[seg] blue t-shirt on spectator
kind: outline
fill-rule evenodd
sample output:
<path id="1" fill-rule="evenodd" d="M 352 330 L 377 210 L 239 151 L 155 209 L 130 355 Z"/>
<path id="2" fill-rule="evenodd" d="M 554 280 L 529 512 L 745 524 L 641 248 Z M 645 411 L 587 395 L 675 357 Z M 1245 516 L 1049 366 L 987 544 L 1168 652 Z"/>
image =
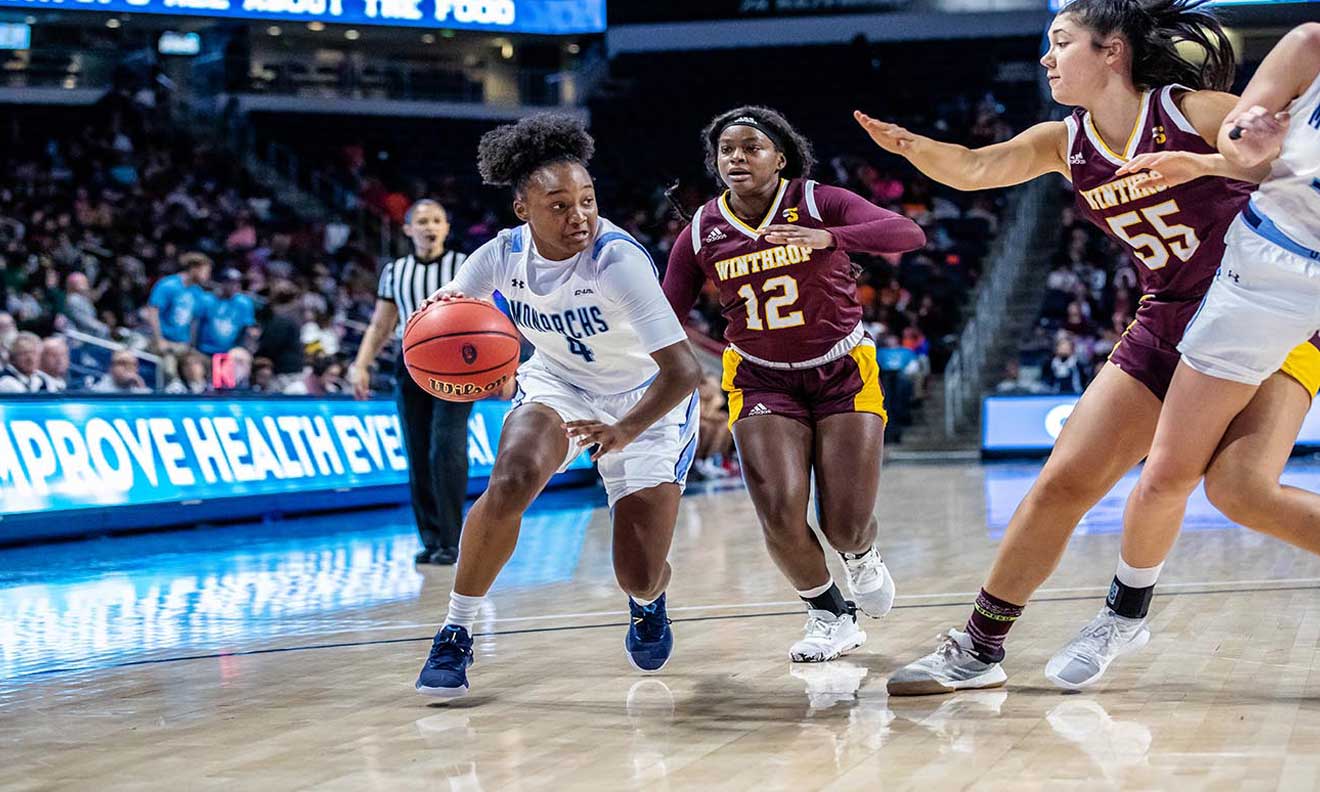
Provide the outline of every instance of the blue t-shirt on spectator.
<path id="1" fill-rule="evenodd" d="M 198 341 L 198 348 L 202 353 L 210 355 L 226 352 L 236 346 L 244 329 L 255 324 L 255 302 L 246 294 L 237 294 L 230 298 L 224 300 L 208 292 L 200 312 L 201 325 Z"/>
<path id="2" fill-rule="evenodd" d="M 908 349 L 901 347 L 881 347 L 876 349 L 876 358 L 881 369 L 885 371 L 904 371 L 916 358 L 915 353 Z"/>
<path id="3" fill-rule="evenodd" d="M 161 279 L 152 290 L 148 303 L 158 309 L 162 337 L 168 341 L 178 343 L 189 343 L 191 339 L 191 331 L 193 322 L 200 314 L 207 292 L 196 285 L 189 286 L 184 283 L 181 275 L 175 274 Z"/>

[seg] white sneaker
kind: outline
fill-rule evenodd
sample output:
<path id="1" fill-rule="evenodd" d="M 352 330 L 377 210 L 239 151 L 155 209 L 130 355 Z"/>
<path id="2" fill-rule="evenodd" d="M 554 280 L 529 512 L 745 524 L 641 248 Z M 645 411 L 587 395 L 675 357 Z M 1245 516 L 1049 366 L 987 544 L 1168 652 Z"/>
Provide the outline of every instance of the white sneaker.
<path id="1" fill-rule="evenodd" d="M 805 627 L 805 636 L 790 648 L 790 657 L 793 662 L 824 662 L 832 660 L 864 644 L 867 636 L 858 626 L 855 614 L 849 613 L 837 616 L 828 611 L 810 609 Z"/>
<path id="2" fill-rule="evenodd" d="M 1106 606 L 1102 608 L 1099 614 L 1047 663 L 1045 674 L 1050 681 L 1062 688 L 1072 690 L 1082 689 L 1099 681 L 1112 661 L 1123 655 L 1139 650 L 1149 642 L 1150 632 L 1144 619 L 1131 619 L 1117 615 Z"/>
<path id="3" fill-rule="evenodd" d="M 855 557 L 840 552 L 848 578 L 850 597 L 861 611 L 873 618 L 878 618 L 887 614 L 892 608 L 896 592 L 895 584 L 877 549 L 873 545 L 867 552 Z"/>
<path id="4" fill-rule="evenodd" d="M 950 628 L 935 651 L 899 669 L 887 681 L 887 691 L 892 696 L 907 696 L 949 693 L 957 690 L 995 688 L 1005 684 L 1007 676 L 999 663 L 985 663 L 975 656 L 971 642 L 966 633 Z"/>

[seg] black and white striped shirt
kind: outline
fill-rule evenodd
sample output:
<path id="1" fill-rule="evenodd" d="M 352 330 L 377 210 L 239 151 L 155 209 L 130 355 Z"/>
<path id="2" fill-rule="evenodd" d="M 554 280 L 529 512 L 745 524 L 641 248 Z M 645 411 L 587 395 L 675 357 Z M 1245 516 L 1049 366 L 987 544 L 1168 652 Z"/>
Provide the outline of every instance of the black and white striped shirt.
<path id="1" fill-rule="evenodd" d="M 386 264 L 381 273 L 377 293 L 378 299 L 393 302 L 398 310 L 398 324 L 395 335 L 401 339 L 406 322 L 412 314 L 428 297 L 442 286 L 452 281 L 458 268 L 466 258 L 466 254 L 447 250 L 439 259 L 432 261 L 420 261 L 412 254 Z"/>

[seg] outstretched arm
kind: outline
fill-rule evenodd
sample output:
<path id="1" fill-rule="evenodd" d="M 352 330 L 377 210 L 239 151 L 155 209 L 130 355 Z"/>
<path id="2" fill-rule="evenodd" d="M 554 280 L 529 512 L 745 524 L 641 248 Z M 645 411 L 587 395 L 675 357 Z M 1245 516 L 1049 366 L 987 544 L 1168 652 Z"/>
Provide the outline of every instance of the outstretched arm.
<path id="1" fill-rule="evenodd" d="M 904 157 L 930 178 L 956 189 L 967 191 L 1012 186 L 1051 172 L 1069 175 L 1066 158 L 1067 130 L 1064 122 L 1054 121 L 1036 124 L 1009 140 L 978 149 L 942 142 L 912 133 L 900 126 L 875 119 L 855 110 L 855 119 L 881 148 Z"/>

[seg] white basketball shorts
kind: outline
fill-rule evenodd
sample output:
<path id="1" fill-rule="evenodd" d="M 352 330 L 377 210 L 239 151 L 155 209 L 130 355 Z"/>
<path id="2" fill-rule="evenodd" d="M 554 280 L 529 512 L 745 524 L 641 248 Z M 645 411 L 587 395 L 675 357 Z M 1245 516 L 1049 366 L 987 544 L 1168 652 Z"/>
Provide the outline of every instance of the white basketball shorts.
<path id="1" fill-rule="evenodd" d="M 1226 380 L 1257 386 L 1279 369 L 1295 348 L 1309 340 L 1320 328 L 1320 252 L 1312 251 L 1281 234 L 1271 221 L 1249 206 L 1227 231 L 1225 257 L 1199 311 L 1191 320 L 1178 347 L 1184 362 L 1200 373 Z"/>
<path id="2" fill-rule="evenodd" d="M 608 503 L 611 508 L 624 496 L 666 483 L 677 483 L 682 491 L 696 452 L 700 402 L 696 391 L 624 448 L 606 454 L 598 460 L 597 467 L 607 492 Z M 518 389 L 513 402 L 514 409 L 526 404 L 541 404 L 554 410 L 564 422 L 589 419 L 613 424 L 626 415 L 645 393 L 646 385 L 621 394 L 599 395 L 577 388 L 542 367 L 534 357 L 519 367 L 517 375 Z M 573 440 L 560 469 L 564 470 L 583 451 Z"/>

